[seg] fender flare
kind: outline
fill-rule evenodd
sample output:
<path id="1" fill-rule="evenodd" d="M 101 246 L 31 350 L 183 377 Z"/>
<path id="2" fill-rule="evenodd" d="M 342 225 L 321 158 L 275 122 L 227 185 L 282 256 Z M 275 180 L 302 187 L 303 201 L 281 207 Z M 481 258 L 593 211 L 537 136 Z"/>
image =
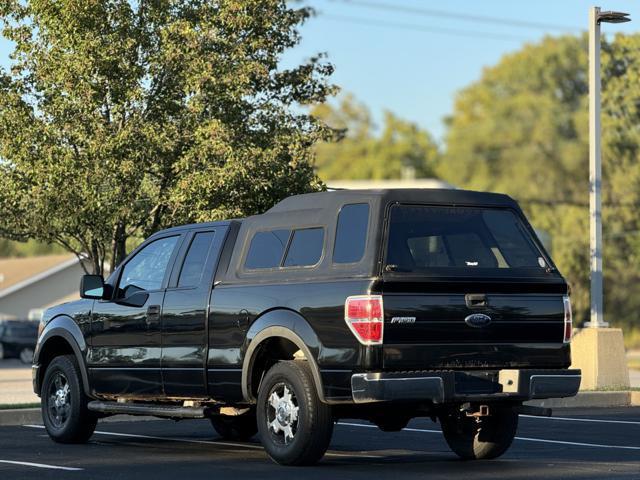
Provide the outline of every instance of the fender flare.
<path id="1" fill-rule="evenodd" d="M 65 315 L 59 315 L 48 322 L 38 340 L 34 354 L 33 365 L 40 365 L 40 355 L 50 341 L 55 338 L 62 338 L 71 348 L 76 358 L 79 367 L 85 394 L 90 397 L 92 396 L 90 391 L 89 384 L 88 372 L 85 360 L 87 349 L 86 341 L 78 325 L 69 317 Z M 43 371 L 38 373 L 42 377 L 45 372 Z M 38 381 L 38 389 L 41 389 L 40 381 Z"/>
<path id="2" fill-rule="evenodd" d="M 286 309 L 276 309 L 266 313 L 254 321 L 247 333 L 246 348 L 243 360 L 241 385 L 243 398 L 252 404 L 256 400 L 251 392 L 251 373 L 260 347 L 265 340 L 277 337 L 285 338 L 297 346 L 299 350 L 303 352 L 310 365 L 315 386 L 321 401 L 326 403 L 322 380 L 317 362 L 318 354 L 321 348 L 321 344 L 315 332 L 306 320 L 299 313 Z"/>

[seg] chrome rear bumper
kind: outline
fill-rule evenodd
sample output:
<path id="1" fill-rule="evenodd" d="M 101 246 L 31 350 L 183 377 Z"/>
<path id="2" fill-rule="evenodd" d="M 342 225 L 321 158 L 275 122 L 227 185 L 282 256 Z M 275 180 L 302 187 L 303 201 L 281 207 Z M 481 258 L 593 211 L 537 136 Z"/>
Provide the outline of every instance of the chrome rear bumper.
<path id="1" fill-rule="evenodd" d="M 429 401 L 436 403 L 479 401 L 498 401 L 502 400 L 521 401 L 536 399 L 570 397 L 577 394 L 581 380 L 581 370 L 515 370 L 509 369 L 483 373 L 481 376 L 476 372 L 452 371 L 417 372 L 413 373 L 372 372 L 355 374 L 351 377 L 352 395 L 355 403 L 363 403 L 391 401 Z"/>

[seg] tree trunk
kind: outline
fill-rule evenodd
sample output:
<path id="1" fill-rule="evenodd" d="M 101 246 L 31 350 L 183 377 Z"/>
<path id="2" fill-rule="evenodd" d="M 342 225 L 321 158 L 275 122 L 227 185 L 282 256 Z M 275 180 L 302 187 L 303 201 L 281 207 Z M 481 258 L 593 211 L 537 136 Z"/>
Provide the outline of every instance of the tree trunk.
<path id="1" fill-rule="evenodd" d="M 127 238 L 126 233 L 124 222 L 119 222 L 116 226 L 114 233 L 113 239 L 111 260 L 110 271 L 113 272 L 118 266 L 124 260 L 126 256 L 126 242 Z"/>
<path id="2" fill-rule="evenodd" d="M 97 255 L 96 256 L 94 251 L 89 255 L 91 256 L 90 261 L 92 265 L 92 274 L 97 275 L 102 275 L 103 273 L 100 263 L 100 261 Z"/>
<path id="3" fill-rule="evenodd" d="M 103 271 L 101 258 L 100 251 L 99 247 L 95 239 L 91 240 L 91 244 L 90 251 L 86 253 L 89 255 L 89 260 L 92 266 L 92 273 L 96 275 L 103 275 Z"/>

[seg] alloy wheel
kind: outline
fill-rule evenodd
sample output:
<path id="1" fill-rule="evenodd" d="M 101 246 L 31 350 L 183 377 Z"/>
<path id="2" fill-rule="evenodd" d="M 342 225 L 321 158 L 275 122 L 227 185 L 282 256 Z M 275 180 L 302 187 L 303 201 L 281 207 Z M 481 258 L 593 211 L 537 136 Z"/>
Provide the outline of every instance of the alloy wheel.
<path id="1" fill-rule="evenodd" d="M 266 408 L 267 412 L 266 418 L 269 431 L 278 443 L 287 445 L 294 440 L 297 429 L 299 408 L 298 403 L 292 388 L 285 383 L 277 383 L 271 390 Z"/>
<path id="2" fill-rule="evenodd" d="M 67 422 L 71 413 L 70 386 L 67 377 L 59 371 L 55 373 L 49 387 L 48 410 L 49 418 L 53 426 L 57 428 L 62 428 Z"/>

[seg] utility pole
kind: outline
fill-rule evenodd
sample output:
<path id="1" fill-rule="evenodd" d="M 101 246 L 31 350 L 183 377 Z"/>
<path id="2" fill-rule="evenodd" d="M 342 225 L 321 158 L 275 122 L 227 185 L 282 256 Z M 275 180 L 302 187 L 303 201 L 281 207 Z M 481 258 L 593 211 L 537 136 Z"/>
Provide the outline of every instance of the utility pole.
<path id="1" fill-rule="evenodd" d="M 589 15 L 589 171 L 590 205 L 591 309 L 590 320 L 583 329 L 577 330 L 571 342 L 572 367 L 582 371 L 581 389 L 592 390 L 604 388 L 613 389 L 625 389 L 629 387 L 629 374 L 625 354 L 623 333 L 621 328 L 609 328 L 603 317 L 602 229 L 601 200 L 601 145 L 600 100 L 601 81 L 600 64 L 600 26 L 601 22 L 618 23 L 630 21 L 627 14 L 616 12 L 603 12 L 597 7 L 591 7 Z"/>
<path id="2" fill-rule="evenodd" d="M 587 327 L 601 328 L 610 326 L 604 320 L 603 313 L 602 228 L 602 203 L 601 198 L 602 176 L 601 147 L 601 119 L 600 109 L 601 99 L 600 38 L 600 26 L 601 22 L 614 23 L 621 23 L 630 21 L 627 13 L 608 11 L 602 13 L 599 7 L 591 7 L 589 14 L 589 163 L 590 215 L 590 262 L 591 298 L 590 321 L 586 323 Z"/>

